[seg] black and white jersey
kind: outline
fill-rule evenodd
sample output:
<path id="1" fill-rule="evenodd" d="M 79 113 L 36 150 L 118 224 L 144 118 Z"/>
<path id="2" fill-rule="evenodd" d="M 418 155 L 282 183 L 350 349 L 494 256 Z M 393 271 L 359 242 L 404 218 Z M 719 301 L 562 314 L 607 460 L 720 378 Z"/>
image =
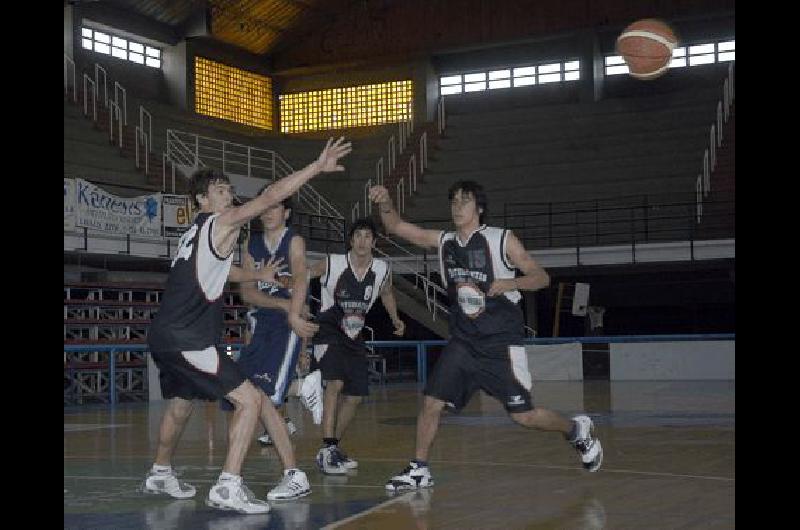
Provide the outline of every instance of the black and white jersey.
<path id="1" fill-rule="evenodd" d="M 524 336 L 524 322 L 519 302 L 522 296 L 517 290 L 506 292 L 501 295 L 491 297 L 485 296 L 495 279 L 510 279 L 515 277 L 515 270 L 508 261 L 506 254 L 506 244 L 509 230 L 482 225 L 470 235 L 466 242 L 461 242 L 455 232 L 442 232 L 439 239 L 439 254 L 441 273 L 450 301 L 450 333 L 471 342 L 486 346 L 507 344 L 517 342 Z"/>
<path id="2" fill-rule="evenodd" d="M 159 310 L 150 327 L 148 341 L 151 349 L 157 351 L 188 351 L 201 350 L 218 343 L 221 338 L 223 318 L 223 304 L 222 293 L 232 264 L 233 252 L 224 257 L 218 254 L 213 245 L 212 234 L 214 222 L 219 214 L 202 213 L 197 215 L 193 224 L 181 237 L 176 255 L 173 261 Z"/>
<path id="3" fill-rule="evenodd" d="M 365 316 L 376 300 L 388 279 L 390 272 L 389 263 L 380 259 L 373 259 L 362 278 L 357 277 L 350 263 L 349 254 L 331 254 L 327 256 L 327 266 L 325 274 L 320 278 L 322 290 L 322 304 L 317 320 L 320 328 L 314 339 L 314 344 L 340 344 L 357 346 L 357 339 L 365 323 Z M 356 348 L 363 351 L 363 345 Z"/>

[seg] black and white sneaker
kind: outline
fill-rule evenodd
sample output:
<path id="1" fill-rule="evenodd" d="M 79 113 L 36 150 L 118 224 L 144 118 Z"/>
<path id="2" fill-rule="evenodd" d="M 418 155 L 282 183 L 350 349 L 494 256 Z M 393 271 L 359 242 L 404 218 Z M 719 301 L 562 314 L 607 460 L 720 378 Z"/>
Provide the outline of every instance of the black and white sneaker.
<path id="1" fill-rule="evenodd" d="M 592 421 L 588 416 L 582 415 L 571 418 L 578 425 L 578 431 L 576 439 L 570 442 L 580 455 L 583 467 L 590 472 L 594 472 L 598 470 L 602 464 L 603 456 L 602 446 L 599 440 L 593 436 L 594 426 Z"/>
<path id="2" fill-rule="evenodd" d="M 267 493 L 267 500 L 290 500 L 299 498 L 309 494 L 311 490 L 309 482 L 305 473 L 297 469 L 292 469 L 284 471 L 284 476 L 280 483 L 274 488 Z"/>
<path id="3" fill-rule="evenodd" d="M 427 466 L 420 466 L 415 462 L 410 462 L 408 466 L 399 474 L 394 476 L 386 483 L 385 487 L 387 490 L 396 492 L 406 490 L 411 490 L 430 487 L 434 485 L 432 476 Z"/>
<path id="4" fill-rule="evenodd" d="M 358 462 L 350 458 L 342 451 L 336 446 L 332 446 L 332 452 L 335 453 L 335 460 L 339 462 L 345 469 L 350 470 L 358 468 Z"/>
<path id="5" fill-rule="evenodd" d="M 339 459 L 338 454 L 335 450 L 335 446 L 322 447 L 318 452 L 316 459 L 317 464 L 321 472 L 327 475 L 343 475 L 347 474 L 347 469 Z"/>

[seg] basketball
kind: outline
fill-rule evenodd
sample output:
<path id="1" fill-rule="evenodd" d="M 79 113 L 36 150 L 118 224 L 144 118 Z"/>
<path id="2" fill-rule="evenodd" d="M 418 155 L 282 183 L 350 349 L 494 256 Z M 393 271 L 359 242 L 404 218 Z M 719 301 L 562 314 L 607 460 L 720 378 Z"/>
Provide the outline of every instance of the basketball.
<path id="1" fill-rule="evenodd" d="M 672 58 L 672 51 L 678 45 L 678 40 L 673 30 L 665 23 L 656 19 L 643 19 L 633 23 L 626 27 L 617 39 L 617 51 L 623 58 L 629 69 L 630 75 L 638 79 L 647 80 L 655 79 L 663 74 L 668 68 Z"/>

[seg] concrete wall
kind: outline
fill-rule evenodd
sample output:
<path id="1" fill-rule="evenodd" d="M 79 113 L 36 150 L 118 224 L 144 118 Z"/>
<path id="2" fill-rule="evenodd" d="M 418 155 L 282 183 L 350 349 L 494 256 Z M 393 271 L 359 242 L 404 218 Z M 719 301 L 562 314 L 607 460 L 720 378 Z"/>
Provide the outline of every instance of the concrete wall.
<path id="1" fill-rule="evenodd" d="M 688 342 L 651 342 L 610 344 L 610 380 L 735 380 L 735 341 L 690 341 Z"/>
<path id="2" fill-rule="evenodd" d="M 162 53 L 162 68 L 166 87 L 168 94 L 168 103 L 182 110 L 189 110 L 188 98 L 187 71 L 187 49 L 186 42 L 181 42 L 174 46 L 165 48 Z"/>
<path id="3" fill-rule="evenodd" d="M 568 344 L 540 345 L 527 345 L 526 350 L 530 370 L 534 381 L 579 381 L 583 380 L 582 344 L 577 342 Z"/>
<path id="4" fill-rule="evenodd" d="M 706 380 L 735 380 L 735 341 L 685 341 L 681 342 L 656 342 L 610 343 L 610 381 Z M 529 367 L 534 381 L 583 381 L 583 349 L 581 343 L 551 345 L 526 345 Z"/>
<path id="5" fill-rule="evenodd" d="M 64 53 L 71 58 L 74 57 L 73 46 L 74 48 L 73 14 L 73 8 L 69 5 L 64 5 Z"/>

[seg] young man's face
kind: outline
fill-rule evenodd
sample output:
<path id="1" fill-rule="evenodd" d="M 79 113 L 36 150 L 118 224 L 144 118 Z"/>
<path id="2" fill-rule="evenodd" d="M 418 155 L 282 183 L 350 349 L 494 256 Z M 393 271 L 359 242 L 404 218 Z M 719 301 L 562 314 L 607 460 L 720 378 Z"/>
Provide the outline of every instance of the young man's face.
<path id="1" fill-rule="evenodd" d="M 214 213 L 221 213 L 232 207 L 233 195 L 233 190 L 231 184 L 218 180 L 209 184 L 205 195 L 198 195 L 197 199 L 200 205 L 202 211 Z"/>
<path id="2" fill-rule="evenodd" d="M 264 226 L 265 230 L 272 231 L 280 229 L 285 226 L 291 211 L 291 210 L 284 207 L 282 203 L 280 203 L 271 207 L 259 217 Z"/>
<path id="3" fill-rule="evenodd" d="M 474 222 L 479 224 L 480 214 L 481 212 L 476 203 L 474 195 L 468 192 L 465 193 L 463 190 L 457 190 L 454 195 L 450 203 L 451 209 L 451 213 L 453 222 L 456 227 L 466 226 Z"/>
<path id="4" fill-rule="evenodd" d="M 366 228 L 362 229 L 359 229 L 354 232 L 351 241 L 351 249 L 354 255 L 362 257 L 364 256 L 371 255 L 375 241 L 371 230 Z"/>

